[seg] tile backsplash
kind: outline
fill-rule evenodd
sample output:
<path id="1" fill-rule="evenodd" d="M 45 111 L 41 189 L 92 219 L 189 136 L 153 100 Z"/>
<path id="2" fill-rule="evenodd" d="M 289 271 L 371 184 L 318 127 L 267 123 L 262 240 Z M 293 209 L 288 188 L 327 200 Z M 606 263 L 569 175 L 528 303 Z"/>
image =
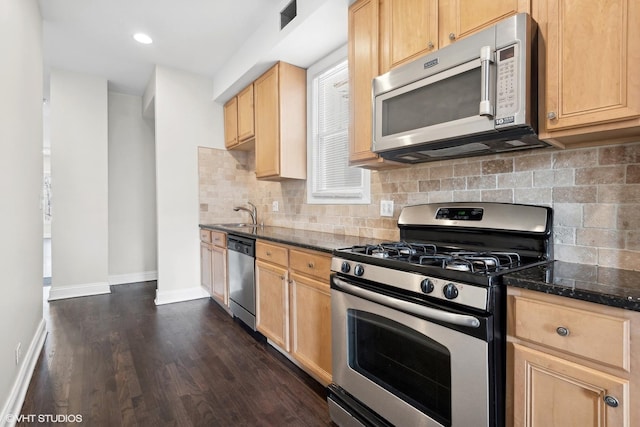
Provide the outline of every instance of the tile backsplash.
<path id="1" fill-rule="evenodd" d="M 306 181 L 269 182 L 256 180 L 254 170 L 254 152 L 234 152 L 203 148 L 199 149 L 200 198 L 200 223 L 238 222 L 250 220 L 245 212 L 233 212 L 232 207 L 251 201 L 258 206 L 258 220 L 264 224 L 390 240 L 398 240 L 397 217 L 404 206 L 423 203 L 461 201 L 485 201 L 545 205 L 554 208 L 554 244 L 555 258 L 562 261 L 640 270 L 640 143 L 566 150 L 552 148 L 497 155 L 419 164 L 404 168 L 371 172 L 371 205 L 311 205 L 306 203 Z M 380 200 L 394 200 L 394 218 L 384 218 L 379 216 Z M 271 212 L 272 201 L 279 201 L 279 212 Z"/>

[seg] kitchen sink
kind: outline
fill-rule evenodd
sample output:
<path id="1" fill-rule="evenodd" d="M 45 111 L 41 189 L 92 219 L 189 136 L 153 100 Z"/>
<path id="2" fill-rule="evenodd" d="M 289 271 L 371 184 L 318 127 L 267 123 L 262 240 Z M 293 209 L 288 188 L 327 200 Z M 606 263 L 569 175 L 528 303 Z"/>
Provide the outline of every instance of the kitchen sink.
<path id="1" fill-rule="evenodd" d="M 222 224 L 214 224 L 221 227 L 230 228 L 237 228 L 250 227 L 254 228 L 259 226 L 257 225 L 256 225 L 245 223 L 226 223 Z"/>

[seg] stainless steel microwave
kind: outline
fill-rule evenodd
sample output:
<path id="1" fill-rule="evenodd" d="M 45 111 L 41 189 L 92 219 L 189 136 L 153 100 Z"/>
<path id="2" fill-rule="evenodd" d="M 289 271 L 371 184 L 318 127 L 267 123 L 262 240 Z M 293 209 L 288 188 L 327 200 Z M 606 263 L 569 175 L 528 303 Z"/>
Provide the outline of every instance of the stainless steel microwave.
<path id="1" fill-rule="evenodd" d="M 536 24 L 528 14 L 522 13 L 501 21 L 490 27 L 444 48 L 399 67 L 373 80 L 373 133 L 372 150 L 384 158 L 405 163 L 415 163 L 548 146 L 537 137 L 537 119 Z"/>

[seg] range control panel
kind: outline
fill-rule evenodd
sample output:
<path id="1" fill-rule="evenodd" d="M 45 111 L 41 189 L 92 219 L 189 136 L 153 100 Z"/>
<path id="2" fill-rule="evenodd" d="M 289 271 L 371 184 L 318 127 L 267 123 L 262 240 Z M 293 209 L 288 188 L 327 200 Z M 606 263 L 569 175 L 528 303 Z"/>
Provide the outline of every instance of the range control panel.
<path id="1" fill-rule="evenodd" d="M 381 266 L 368 264 L 337 257 L 332 257 L 331 270 L 344 276 L 364 279 L 373 282 L 384 284 L 388 286 L 409 291 L 442 300 L 446 300 L 461 305 L 486 310 L 488 305 L 488 291 L 486 287 L 473 285 L 436 277 L 426 276 L 415 272 L 398 270 Z"/>

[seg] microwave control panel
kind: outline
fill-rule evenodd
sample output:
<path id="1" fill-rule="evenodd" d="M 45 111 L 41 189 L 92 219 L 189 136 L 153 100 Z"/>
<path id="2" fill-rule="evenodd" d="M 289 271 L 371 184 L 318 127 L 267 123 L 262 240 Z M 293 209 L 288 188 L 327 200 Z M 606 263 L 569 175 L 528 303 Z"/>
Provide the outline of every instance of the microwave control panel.
<path id="1" fill-rule="evenodd" d="M 519 108 L 518 97 L 518 49 L 518 45 L 513 45 L 497 51 L 497 82 L 496 89 L 497 93 L 496 114 L 496 125 L 506 125 L 513 123 L 515 114 L 517 113 Z"/>

